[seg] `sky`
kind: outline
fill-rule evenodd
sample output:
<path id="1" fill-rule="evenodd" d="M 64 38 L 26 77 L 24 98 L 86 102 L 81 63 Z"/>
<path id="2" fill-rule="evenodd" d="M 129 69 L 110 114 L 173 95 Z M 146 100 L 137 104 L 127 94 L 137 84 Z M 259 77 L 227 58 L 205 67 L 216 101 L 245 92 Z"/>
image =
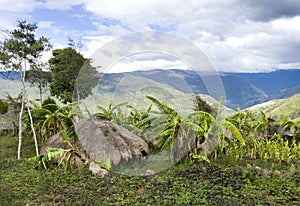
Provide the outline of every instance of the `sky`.
<path id="1" fill-rule="evenodd" d="M 0 30 L 14 29 L 19 19 L 37 23 L 38 27 L 37 35 L 49 37 L 54 49 L 67 47 L 69 37 L 76 41 L 81 41 L 83 45 L 81 51 L 88 59 L 102 46 L 114 40 L 133 33 L 151 31 L 164 32 L 183 38 L 198 47 L 209 59 L 217 71 L 236 72 L 264 72 L 279 69 L 300 69 L 300 0 L 192 0 L 188 1 L 178 0 L 129 0 L 123 1 L 116 0 L 0 0 Z M 166 55 L 148 54 L 143 55 L 138 56 L 132 56 L 115 63 L 113 71 L 128 71 L 141 68 L 178 68 L 183 69 L 188 67 L 180 58 L 166 57 Z M 46 59 L 52 57 L 50 52 L 43 57 Z"/>

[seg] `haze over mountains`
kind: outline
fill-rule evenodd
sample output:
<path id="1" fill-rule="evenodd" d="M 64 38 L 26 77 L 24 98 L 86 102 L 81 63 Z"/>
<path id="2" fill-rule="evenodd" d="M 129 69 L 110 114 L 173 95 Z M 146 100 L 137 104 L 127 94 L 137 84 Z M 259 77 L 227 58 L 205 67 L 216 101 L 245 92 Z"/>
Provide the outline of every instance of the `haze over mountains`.
<path id="1" fill-rule="evenodd" d="M 242 109 L 268 101 L 273 99 L 290 97 L 300 92 L 300 70 L 294 69 L 296 70 L 280 70 L 268 73 L 221 73 L 220 76 L 225 90 L 226 98 L 225 105 L 233 109 L 241 108 Z M 131 85 L 133 89 L 137 88 L 138 82 L 145 82 L 150 79 L 152 83 L 147 84 L 155 84 L 155 87 L 164 90 L 166 86 L 184 93 L 209 94 L 201 76 L 199 76 L 194 70 L 158 70 L 141 71 L 137 71 L 125 73 L 116 73 L 103 75 L 100 84 L 101 89 L 106 92 L 114 92 L 118 91 L 121 95 L 125 95 Z M 126 79 L 126 85 L 119 84 Z M 16 78 L 17 78 L 17 74 L 15 73 L 10 74 Z M 5 85 L 1 85 L 3 92 L 5 89 Z M 214 77 L 209 75 L 205 78 L 212 78 Z M 2 79 L 1 84 L 6 84 Z M 3 75 L 0 76 L 3 79 Z"/>

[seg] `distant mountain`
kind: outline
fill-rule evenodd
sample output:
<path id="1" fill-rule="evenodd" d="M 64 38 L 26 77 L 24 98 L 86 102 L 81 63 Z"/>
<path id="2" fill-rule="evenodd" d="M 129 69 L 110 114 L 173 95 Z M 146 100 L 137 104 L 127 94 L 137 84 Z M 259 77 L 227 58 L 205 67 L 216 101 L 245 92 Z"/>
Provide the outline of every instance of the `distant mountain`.
<path id="1" fill-rule="evenodd" d="M 260 90 L 265 92 L 267 95 L 274 96 L 278 95 L 279 93 L 284 91 L 285 90 L 293 88 L 299 85 L 300 85 L 300 69 L 294 69 L 290 70 L 279 70 L 267 73 L 227 73 L 227 75 L 236 76 L 243 78 L 245 80 Z"/>
<path id="2" fill-rule="evenodd" d="M 266 115 L 275 119 L 276 119 L 282 116 L 287 116 L 291 118 L 291 119 L 295 119 L 300 120 L 300 93 L 285 99 L 275 99 L 256 105 L 249 108 L 245 109 L 251 111 L 256 114 L 260 112 L 258 111 L 263 111 Z"/>
<path id="3" fill-rule="evenodd" d="M 0 79 L 7 80 L 20 80 L 20 73 L 16 71 L 12 71 L 10 72 L 0 72 Z"/>

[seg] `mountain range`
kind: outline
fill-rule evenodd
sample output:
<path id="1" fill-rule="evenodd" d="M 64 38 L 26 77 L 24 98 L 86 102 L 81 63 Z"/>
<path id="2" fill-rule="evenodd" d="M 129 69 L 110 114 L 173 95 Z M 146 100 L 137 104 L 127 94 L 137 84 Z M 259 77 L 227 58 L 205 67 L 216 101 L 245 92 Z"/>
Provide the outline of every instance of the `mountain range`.
<path id="1" fill-rule="evenodd" d="M 293 70 L 280 70 L 267 73 L 220 73 L 217 77 L 221 79 L 225 92 L 225 99 L 224 104 L 228 107 L 235 110 L 239 108 L 243 109 L 274 99 L 288 98 L 296 94 L 300 93 L 300 69 L 295 69 Z M 218 97 L 211 95 L 206 87 L 203 79 L 216 79 L 216 75 L 208 74 L 203 74 L 200 76 L 196 71 L 190 70 L 168 70 L 154 69 L 156 70 L 142 71 L 138 71 L 123 73 L 100 74 L 102 78 L 99 83 L 98 90 L 107 93 L 113 93 L 125 96 L 131 95 L 139 90 L 145 89 L 145 87 L 153 87 L 146 90 L 153 91 L 151 92 L 168 90 L 170 94 L 180 92 L 180 95 L 187 94 L 199 94 L 210 95 L 214 97 L 218 101 Z M 0 75 L 1 85 L 2 90 L 5 90 L 5 82 L 9 82 L 3 80 L 6 75 Z M 18 74 L 13 72 L 10 76 L 17 78 Z"/>
<path id="2" fill-rule="evenodd" d="M 222 82 L 225 92 L 226 98 L 225 105 L 233 109 L 241 108 L 242 109 L 277 98 L 285 98 L 293 96 L 295 94 L 300 93 L 300 70 L 281 70 L 268 73 L 222 73 L 217 76 L 222 80 Z M 107 74 L 103 75 L 101 81 L 103 85 L 109 85 L 108 90 L 113 91 L 120 82 L 124 78 L 131 82 L 136 81 L 136 79 L 132 81 L 128 80 L 128 76 L 140 77 L 145 79 L 149 79 L 162 85 L 166 85 L 184 93 L 205 94 L 210 95 L 204 83 L 203 79 L 214 79 L 214 76 L 210 74 L 200 76 L 196 71 L 190 70 L 164 70 L 156 69 L 158 70 L 142 71 L 138 71 L 127 73 L 121 73 Z M 211 95 L 215 98 L 218 99 L 218 97 Z"/>

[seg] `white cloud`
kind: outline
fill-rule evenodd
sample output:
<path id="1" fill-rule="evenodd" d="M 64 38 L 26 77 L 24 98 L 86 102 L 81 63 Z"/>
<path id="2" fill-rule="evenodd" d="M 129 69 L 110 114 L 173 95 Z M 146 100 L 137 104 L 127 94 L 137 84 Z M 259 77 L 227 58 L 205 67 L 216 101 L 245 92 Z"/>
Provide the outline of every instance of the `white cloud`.
<path id="1" fill-rule="evenodd" d="M 64 10 L 68 10 L 72 8 L 72 7 L 76 5 L 79 5 L 83 2 L 80 0 L 46 0 L 44 3 L 44 7 L 48 9 L 53 9 Z"/>
<path id="2" fill-rule="evenodd" d="M 0 0 L 0 29 L 3 30 L 9 30 L 15 27 L 17 20 L 20 20 L 29 19 L 30 17 L 29 13 L 42 4 L 39 3 L 34 0 L 16 0 L 14 1 Z"/>
<path id="3" fill-rule="evenodd" d="M 123 59 L 115 64 L 107 71 L 105 72 L 112 73 L 116 73 L 132 71 L 144 70 L 161 69 L 181 69 L 185 70 L 189 68 L 188 66 L 179 60 L 171 61 L 169 61 L 165 59 L 158 59 L 140 60 L 138 61 L 132 60 L 134 56 L 127 58 Z"/>
<path id="4" fill-rule="evenodd" d="M 3 11 L 17 13 L 22 13 L 25 11 L 30 12 L 28 11 L 32 11 L 32 10 L 40 5 L 41 5 L 38 1 L 32 0 L 13 0 L 15 1 L 0 0 L 0 10 Z"/>
<path id="5" fill-rule="evenodd" d="M 51 26 L 53 26 L 55 22 L 51 21 L 39 21 L 37 25 L 39 29 L 48 29 L 53 27 Z"/>
<path id="6" fill-rule="evenodd" d="M 81 35 L 85 43 L 84 56 L 90 57 L 99 47 L 116 38 L 133 32 L 155 30 L 164 30 L 183 37 L 195 44 L 207 55 L 218 70 L 226 70 L 253 71 L 257 69 L 266 70 L 271 70 L 275 68 L 299 68 L 300 61 L 299 57 L 300 47 L 300 2 L 296 0 L 280 1 L 262 0 L 258 2 L 250 0 L 229 0 L 225 1 L 197 0 L 188 1 L 178 0 L 171 1 L 153 0 L 149 1 L 131 0 L 124 1 L 114 0 L 49 0 L 43 1 L 25 0 L 16 0 L 13 4 L 8 1 L 0 0 L 0 25 L 15 25 L 15 18 L 28 17 L 34 9 L 45 8 L 55 10 L 68 10 L 75 6 L 82 6 L 91 21 L 96 28 L 87 32 L 77 31 L 61 31 L 62 27 L 51 21 L 39 22 L 39 27 L 46 29 L 51 27 L 52 31 L 62 38 L 70 34 Z M 158 59 L 153 59 L 155 67 Z"/>

